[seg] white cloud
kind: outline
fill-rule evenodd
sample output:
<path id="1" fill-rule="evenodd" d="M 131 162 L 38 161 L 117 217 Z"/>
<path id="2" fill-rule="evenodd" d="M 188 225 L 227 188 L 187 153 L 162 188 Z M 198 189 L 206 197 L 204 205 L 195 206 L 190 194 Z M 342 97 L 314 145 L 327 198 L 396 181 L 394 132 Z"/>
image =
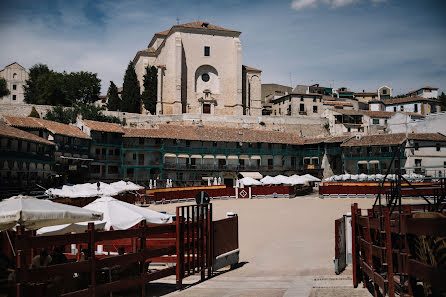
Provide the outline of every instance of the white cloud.
<path id="1" fill-rule="evenodd" d="M 291 8 L 296 11 L 308 8 L 313 8 L 317 6 L 317 0 L 293 0 L 291 4 Z"/>

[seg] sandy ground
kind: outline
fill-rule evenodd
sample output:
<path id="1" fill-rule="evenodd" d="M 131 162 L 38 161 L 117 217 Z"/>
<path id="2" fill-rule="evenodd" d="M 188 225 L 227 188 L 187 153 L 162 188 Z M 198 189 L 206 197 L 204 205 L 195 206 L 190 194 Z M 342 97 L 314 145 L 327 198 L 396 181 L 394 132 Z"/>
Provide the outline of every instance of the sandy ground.
<path id="1" fill-rule="evenodd" d="M 239 239 L 241 267 L 221 274 L 204 282 L 196 284 L 182 291 L 172 292 L 169 296 L 304 296 L 370 296 L 363 288 L 353 289 L 352 285 L 350 268 L 339 276 L 335 276 L 333 263 L 334 249 L 334 220 L 351 211 L 351 204 L 357 202 L 360 208 L 369 208 L 374 204 L 374 199 L 366 198 L 357 199 L 345 198 L 331 198 L 319 199 L 316 193 L 309 195 L 292 199 L 237 199 L 212 201 L 214 220 L 225 218 L 227 212 L 236 212 L 239 217 Z M 150 205 L 150 209 L 174 213 L 177 206 L 191 204 L 184 203 L 180 204 Z M 185 283 L 197 283 L 198 278 L 190 277 Z"/>

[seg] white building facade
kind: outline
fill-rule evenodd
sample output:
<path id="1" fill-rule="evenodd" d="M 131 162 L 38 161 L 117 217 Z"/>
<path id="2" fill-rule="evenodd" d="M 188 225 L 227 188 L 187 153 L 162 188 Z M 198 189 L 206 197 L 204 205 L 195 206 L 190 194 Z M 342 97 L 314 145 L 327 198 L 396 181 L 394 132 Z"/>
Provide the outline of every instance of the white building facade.
<path id="1" fill-rule="evenodd" d="M 190 113 L 195 114 L 261 115 L 261 71 L 250 67 L 242 66 L 242 47 L 239 37 L 242 32 L 227 29 L 204 22 L 198 21 L 191 23 L 173 26 L 170 30 L 156 33 L 149 44 L 147 49 L 137 53 L 133 61 L 138 78 L 142 87 L 146 66 L 155 66 L 158 70 L 158 88 L 156 113 L 165 115 Z"/>
<path id="2" fill-rule="evenodd" d="M 6 80 L 7 84 L 7 87 L 11 93 L 8 95 L 0 98 L 0 103 L 19 104 L 24 104 L 24 86 L 26 85 L 26 81 L 29 77 L 29 75 L 25 68 L 16 62 L 15 62 L 5 67 L 1 72 L 0 70 L 0 76 Z"/>

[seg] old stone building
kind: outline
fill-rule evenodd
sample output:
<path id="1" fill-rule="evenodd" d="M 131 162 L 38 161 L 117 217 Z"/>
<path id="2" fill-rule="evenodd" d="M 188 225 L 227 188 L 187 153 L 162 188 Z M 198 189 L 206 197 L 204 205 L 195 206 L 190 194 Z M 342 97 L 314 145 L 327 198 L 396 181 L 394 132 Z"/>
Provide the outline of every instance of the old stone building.
<path id="1" fill-rule="evenodd" d="M 242 32 L 224 28 L 200 21 L 175 26 L 167 30 L 155 34 L 146 49 L 138 52 L 133 60 L 141 88 L 143 84 L 143 78 L 146 66 L 155 66 L 158 70 L 158 88 L 156 113 L 166 115 L 190 113 L 195 114 L 248 115 L 261 115 L 261 70 L 242 65 L 242 47 L 239 37 Z"/>
<path id="2" fill-rule="evenodd" d="M 24 86 L 29 75 L 25 68 L 16 62 L 6 66 L 4 69 L 0 70 L 0 77 L 5 79 L 7 83 L 7 87 L 11 93 L 8 95 L 0 98 L 0 103 L 20 104 L 24 103 Z"/>

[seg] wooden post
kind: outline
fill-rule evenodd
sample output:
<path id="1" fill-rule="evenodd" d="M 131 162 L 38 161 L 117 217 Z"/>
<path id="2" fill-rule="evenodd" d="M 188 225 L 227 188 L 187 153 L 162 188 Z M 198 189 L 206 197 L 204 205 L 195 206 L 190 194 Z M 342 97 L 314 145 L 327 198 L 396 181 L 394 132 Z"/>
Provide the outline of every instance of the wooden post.
<path id="1" fill-rule="evenodd" d="M 356 213 L 358 205 L 357 203 L 353 203 L 351 207 L 351 218 L 352 238 L 352 264 L 353 284 L 354 288 L 357 288 L 358 284 L 357 275 L 357 256 L 356 235 Z"/>
<path id="2" fill-rule="evenodd" d="M 182 282 L 183 274 L 182 276 L 184 261 L 184 254 L 182 249 L 183 247 L 184 239 L 184 235 L 182 232 L 182 218 L 180 215 L 180 207 L 176 207 L 176 234 L 177 232 L 176 241 L 176 254 L 177 258 L 176 269 L 176 283 L 177 289 L 182 289 Z M 183 214 L 182 212 L 181 215 Z"/>
<path id="3" fill-rule="evenodd" d="M 141 297 L 145 297 L 146 295 L 146 284 L 144 280 L 143 282 L 144 276 L 147 272 L 145 268 L 146 267 L 145 263 L 146 259 L 141 259 L 139 267 L 140 268 L 141 288 Z M 142 230 L 142 234 L 140 238 L 140 252 L 139 250 L 140 255 L 145 251 L 146 247 L 146 233 L 147 229 L 146 220 L 142 220 L 140 223 L 140 230 Z"/>
<path id="4" fill-rule="evenodd" d="M 389 208 L 387 207 L 383 209 L 383 212 L 384 218 L 386 237 L 386 251 L 387 269 L 388 291 L 389 297 L 394 297 L 395 295 L 394 283 L 393 274 L 392 250 L 391 236 L 390 221 L 390 217 Z"/>
<path id="5" fill-rule="evenodd" d="M 89 292 L 90 296 L 95 296 L 96 278 L 96 268 L 95 247 L 95 234 L 94 223 L 90 222 L 89 224 L 88 222 L 89 241 L 89 250 L 90 256 L 89 254 L 90 268 L 90 279 Z"/>
<path id="6" fill-rule="evenodd" d="M 16 295 L 17 297 L 21 297 L 23 296 L 21 282 L 23 281 L 21 278 L 23 274 L 22 274 L 27 268 L 24 260 L 25 260 L 22 250 L 17 250 L 16 265 Z M 23 227 L 18 225 L 17 230 L 17 237 L 21 237 L 24 236 Z"/>
<path id="7" fill-rule="evenodd" d="M 206 261 L 205 254 L 205 240 L 204 242 L 206 229 L 205 222 L 205 205 L 200 205 L 200 220 L 201 234 L 200 241 L 201 247 L 200 251 L 201 267 L 200 266 L 201 274 L 201 281 L 205 281 L 205 259 Z"/>
<path id="8" fill-rule="evenodd" d="M 212 220 L 212 204 L 209 204 L 208 208 L 207 221 L 208 230 L 207 231 L 207 241 L 208 245 L 207 246 L 207 256 L 208 262 L 207 260 L 208 270 L 208 278 L 212 277 L 213 254 L 213 247 L 212 243 L 213 239 Z"/>

